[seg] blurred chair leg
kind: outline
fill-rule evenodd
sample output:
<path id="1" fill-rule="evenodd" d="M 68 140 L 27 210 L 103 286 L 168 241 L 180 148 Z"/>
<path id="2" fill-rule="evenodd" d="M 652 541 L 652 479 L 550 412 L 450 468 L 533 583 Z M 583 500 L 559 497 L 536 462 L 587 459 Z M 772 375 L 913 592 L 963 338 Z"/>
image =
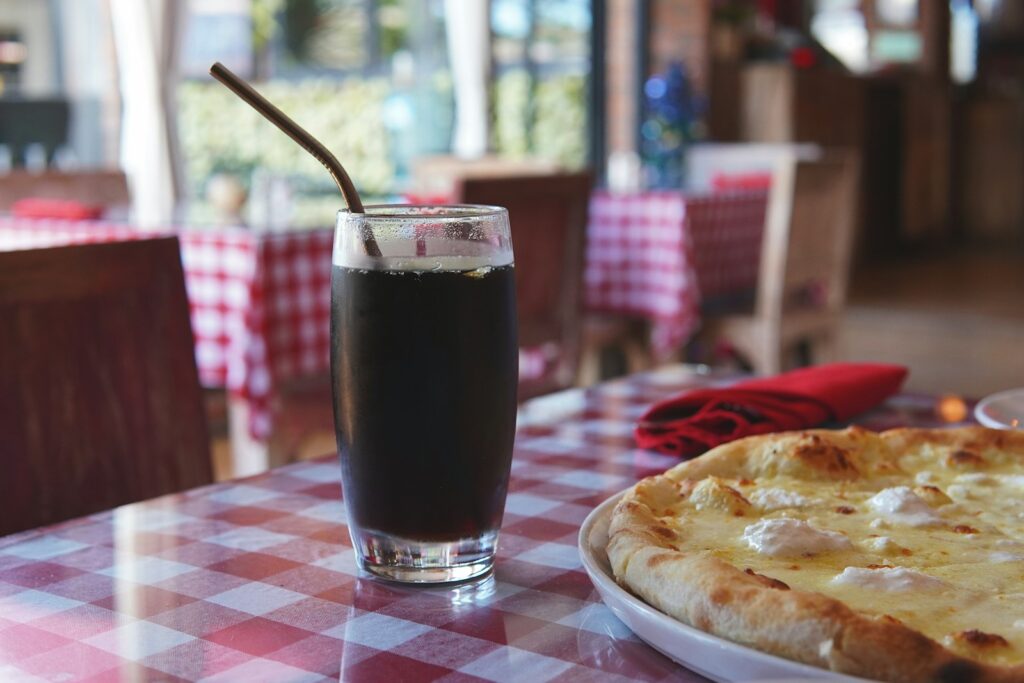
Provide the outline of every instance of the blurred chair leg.
<path id="1" fill-rule="evenodd" d="M 280 382 L 277 388 L 274 428 L 268 443 L 268 465 L 275 467 L 298 461 L 304 457 L 318 456 L 332 452 L 336 449 L 333 413 L 332 390 L 330 374 L 325 370 L 319 373 Z"/>
<path id="2" fill-rule="evenodd" d="M 748 347 L 749 359 L 756 373 L 764 375 L 772 375 L 780 373 L 784 365 L 784 352 L 781 341 L 776 335 L 761 331 Z"/>
<path id="3" fill-rule="evenodd" d="M 626 355 L 626 366 L 630 373 L 641 373 L 654 367 L 654 357 L 650 350 L 649 335 L 645 325 L 638 321 L 631 329 L 623 341 L 623 351 Z"/>
<path id="4" fill-rule="evenodd" d="M 233 397 L 229 397 L 229 431 L 232 454 L 232 477 L 246 476 L 266 471 L 269 467 L 269 451 L 267 443 L 254 439 L 251 435 L 248 428 L 250 411 L 248 402 L 244 399 Z"/>
<path id="5" fill-rule="evenodd" d="M 839 355 L 838 350 L 838 332 L 835 330 L 829 330 L 817 339 L 813 344 L 812 359 L 814 363 L 818 364 L 834 362 L 838 359 Z"/>
<path id="6" fill-rule="evenodd" d="M 586 339 L 583 345 L 577 379 L 577 385 L 582 386 L 589 386 L 598 383 L 601 379 L 601 346 Z"/>
<path id="7" fill-rule="evenodd" d="M 762 366 L 759 372 L 765 375 L 773 375 L 781 373 L 784 367 L 784 355 L 782 347 L 776 344 L 773 348 L 765 348 L 762 360 Z"/>
<path id="8" fill-rule="evenodd" d="M 622 353 L 626 373 L 634 373 L 650 369 L 653 364 L 653 358 L 650 351 L 648 327 L 646 321 L 632 317 L 613 315 L 592 315 L 584 319 L 582 350 L 577 383 L 582 386 L 588 386 L 606 379 L 602 361 L 604 353 L 607 349 L 616 348 Z"/>
<path id="9" fill-rule="evenodd" d="M 292 430 L 275 428 L 270 436 L 266 445 L 267 451 L 267 463 L 269 468 L 274 468 L 296 461 L 301 435 L 295 434 Z"/>

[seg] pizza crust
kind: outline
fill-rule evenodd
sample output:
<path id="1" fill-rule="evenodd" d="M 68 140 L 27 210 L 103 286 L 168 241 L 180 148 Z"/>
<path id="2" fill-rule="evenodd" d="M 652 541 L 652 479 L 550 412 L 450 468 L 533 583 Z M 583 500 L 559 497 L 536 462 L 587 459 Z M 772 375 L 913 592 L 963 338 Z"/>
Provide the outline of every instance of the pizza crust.
<path id="1" fill-rule="evenodd" d="M 607 551 L 616 579 L 646 602 L 684 623 L 753 648 L 838 672 L 885 681 L 974 681 L 987 683 L 1024 681 L 1024 665 L 999 666 L 963 657 L 892 617 L 866 615 L 823 593 L 789 588 L 784 582 L 737 566 L 705 552 L 686 549 L 686 529 L 673 529 L 663 518 L 684 496 L 691 500 L 698 483 L 712 477 L 753 480 L 783 476 L 826 482 L 890 476 L 899 471 L 898 454 L 936 447 L 936 452 L 969 454 L 944 463 L 945 467 L 981 469 L 988 460 L 1024 455 L 1024 435 L 976 428 L 944 430 L 893 430 L 879 435 L 856 427 L 841 431 L 820 430 L 758 436 L 730 443 L 637 484 L 616 506 L 611 521 Z M 733 493 L 720 492 L 726 505 Z M 741 506 L 731 514 L 747 514 Z M 710 508 L 720 514 L 727 508 Z"/>

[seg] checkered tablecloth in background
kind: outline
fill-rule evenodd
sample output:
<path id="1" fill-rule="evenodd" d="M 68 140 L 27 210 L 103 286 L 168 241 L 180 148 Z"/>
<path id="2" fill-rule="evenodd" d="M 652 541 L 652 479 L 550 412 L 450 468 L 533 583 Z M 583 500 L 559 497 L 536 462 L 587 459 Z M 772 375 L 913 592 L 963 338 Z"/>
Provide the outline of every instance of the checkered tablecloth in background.
<path id="1" fill-rule="evenodd" d="M 707 195 L 686 196 L 686 224 L 691 244 L 694 267 L 701 297 L 706 301 L 754 291 L 757 281 L 768 198 L 767 190 L 746 190 L 742 191 L 725 191 Z"/>
<path id="2" fill-rule="evenodd" d="M 667 358 L 680 349 L 699 324 L 701 297 L 726 295 L 753 288 L 756 280 L 767 197 L 765 190 L 692 195 L 666 191 L 631 194 L 595 193 L 591 200 L 587 238 L 584 295 L 585 304 L 590 311 L 643 316 L 652 322 L 652 343 L 657 358 Z"/>
<path id="3" fill-rule="evenodd" d="M 205 387 L 223 387 L 249 402 L 249 430 L 254 438 L 262 439 L 270 435 L 274 388 L 277 383 L 327 369 L 329 357 L 330 274 L 333 231 L 328 229 L 263 235 L 239 228 L 143 231 L 122 223 L 31 219 L 0 217 L 0 248 L 5 250 L 147 238 L 175 234 L 180 239 L 200 379 Z"/>
<path id="4" fill-rule="evenodd" d="M 403 588 L 359 576 L 344 523 L 337 461 L 329 459 L 284 467 L 256 477 L 192 490 L 0 540 L 0 680 L 101 681 L 138 680 L 266 681 L 408 680 L 489 681 L 698 681 L 702 678 L 671 662 L 636 638 L 601 602 L 580 565 L 575 538 L 585 515 L 610 495 L 677 462 L 674 458 L 634 449 L 631 436 L 634 420 L 651 402 L 684 388 L 730 381 L 731 377 L 702 375 L 677 367 L 588 390 L 566 392 L 526 403 L 522 411 L 497 565 L 493 577 L 476 584 L 442 588 Z M 860 420 L 868 427 L 935 426 L 935 398 L 901 396 Z"/>

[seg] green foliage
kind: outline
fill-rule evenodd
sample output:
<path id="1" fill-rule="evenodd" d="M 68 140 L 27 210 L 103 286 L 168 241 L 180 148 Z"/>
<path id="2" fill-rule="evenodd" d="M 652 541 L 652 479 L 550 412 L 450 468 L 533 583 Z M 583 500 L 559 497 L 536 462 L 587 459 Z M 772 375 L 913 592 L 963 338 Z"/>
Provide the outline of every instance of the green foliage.
<path id="1" fill-rule="evenodd" d="M 201 196 L 208 178 L 216 172 L 235 172 L 246 184 L 253 169 L 260 167 L 294 178 L 298 185 L 329 191 L 332 183 L 325 169 L 306 152 L 219 84 L 208 82 L 183 82 L 179 89 L 179 128 L 188 180 L 193 198 Z M 390 89 L 385 79 L 353 79 L 343 81 L 309 80 L 293 82 L 269 82 L 259 86 L 261 92 L 317 137 L 341 159 L 360 190 L 370 193 L 384 193 L 390 189 L 394 173 L 387 132 L 382 123 L 382 104 Z"/>
<path id="2" fill-rule="evenodd" d="M 536 115 L 533 145 L 534 152 L 539 156 L 556 160 L 571 168 L 582 167 L 586 161 L 587 140 L 586 117 L 586 93 L 585 78 L 581 75 L 561 75 L 539 82 L 536 93 Z"/>
<path id="3" fill-rule="evenodd" d="M 495 149 L 501 154 L 516 157 L 526 156 L 530 152 L 529 127 L 529 102 L 530 80 L 528 73 L 523 69 L 506 72 L 496 79 L 493 86 L 493 107 L 494 117 L 493 138 Z"/>
<path id="4" fill-rule="evenodd" d="M 259 167 L 291 179 L 295 195 L 295 225 L 330 224 L 340 199 L 326 170 L 308 154 L 221 85 L 211 82 L 185 81 L 179 87 L 179 128 L 192 207 L 201 214 L 207 180 L 216 173 L 232 173 L 248 186 L 252 172 Z M 334 151 L 364 195 L 381 197 L 396 190 L 396 152 L 402 149 L 394 134 L 385 127 L 384 103 L 393 88 L 386 78 L 350 78 L 342 81 L 332 80 L 272 81 L 258 85 L 259 90 Z M 584 166 L 586 150 L 585 78 L 579 75 L 558 75 L 545 78 L 536 86 L 532 114 L 529 109 L 530 81 L 524 70 L 506 72 L 494 84 L 494 141 L 497 153 L 513 157 L 534 155 L 574 167 Z M 450 120 L 450 76 L 441 70 L 431 77 L 432 100 L 439 97 L 447 104 L 438 111 L 423 109 L 414 125 L 416 135 L 438 136 L 448 128 L 441 119 Z"/>
<path id="5" fill-rule="evenodd" d="M 378 11 L 380 50 L 382 55 L 389 57 L 401 50 L 406 49 L 409 44 L 409 18 L 408 13 L 411 8 L 410 3 L 401 2 L 397 0 L 378 0 Z"/>
<path id="6" fill-rule="evenodd" d="M 545 77 L 538 82 L 533 94 L 532 113 L 530 98 L 530 77 L 525 69 L 509 70 L 496 79 L 494 87 L 494 124 L 493 139 L 496 151 L 500 154 L 515 157 L 530 155 L 559 162 L 570 168 L 582 167 L 586 161 L 586 86 L 584 76 L 576 74 L 561 74 Z"/>
<path id="7" fill-rule="evenodd" d="M 283 7 L 284 0 L 252 0 L 251 8 L 253 40 L 254 49 L 260 51 L 268 45 L 273 36 L 277 26 L 275 14 Z"/>

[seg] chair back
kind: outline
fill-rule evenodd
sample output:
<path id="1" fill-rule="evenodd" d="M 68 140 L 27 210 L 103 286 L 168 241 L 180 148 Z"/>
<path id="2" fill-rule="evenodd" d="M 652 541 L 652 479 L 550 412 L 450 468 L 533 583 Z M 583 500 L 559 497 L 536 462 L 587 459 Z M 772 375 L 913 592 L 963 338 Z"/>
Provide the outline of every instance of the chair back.
<path id="1" fill-rule="evenodd" d="M 212 477 L 207 426 L 197 371 L 178 240 L 171 238 L 74 246 L 0 253 L 0 445 L 0 536 L 211 482 Z"/>
<path id="2" fill-rule="evenodd" d="M 858 162 L 855 152 L 840 150 L 827 150 L 815 161 L 795 160 L 777 169 L 770 192 L 757 289 L 756 314 L 763 319 L 780 320 L 789 312 L 809 310 L 837 316 L 845 305 L 855 224 Z"/>
<path id="3" fill-rule="evenodd" d="M 521 375 L 519 397 L 523 399 L 574 385 L 579 365 L 582 325 L 580 302 L 587 212 L 592 183 L 590 173 L 583 172 L 545 175 L 464 178 L 456 182 L 457 202 L 498 205 L 508 208 L 516 266 L 516 286 L 520 347 L 526 351 L 535 350 L 545 355 L 545 371 L 534 377 Z"/>

